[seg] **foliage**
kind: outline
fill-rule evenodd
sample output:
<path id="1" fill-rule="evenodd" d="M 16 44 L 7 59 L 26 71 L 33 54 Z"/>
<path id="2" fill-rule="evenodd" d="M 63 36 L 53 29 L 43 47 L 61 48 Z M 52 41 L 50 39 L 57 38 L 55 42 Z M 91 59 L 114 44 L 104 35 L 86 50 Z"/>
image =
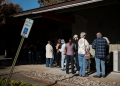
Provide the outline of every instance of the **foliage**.
<path id="1" fill-rule="evenodd" d="M 6 1 L 4 0 L 0 0 L 0 6 L 4 4 L 3 3 Z"/>
<path id="2" fill-rule="evenodd" d="M 0 6 L 6 4 L 12 3 L 12 1 L 10 0 L 0 0 Z"/>
<path id="3" fill-rule="evenodd" d="M 38 2 L 40 5 L 40 7 L 44 5 L 45 6 L 53 5 L 58 3 L 62 3 L 68 1 L 72 1 L 70 0 L 38 0 Z"/>
<path id="4" fill-rule="evenodd" d="M 36 86 L 36 85 L 25 83 L 21 81 L 22 82 L 14 81 L 13 80 L 9 82 L 8 86 Z M 0 78 L 0 86 L 5 86 L 6 81 L 8 80 L 6 79 Z"/>
<path id="5" fill-rule="evenodd" d="M 9 17 L 9 15 L 11 15 L 15 13 L 20 12 L 23 10 L 18 4 L 9 3 L 7 4 L 1 5 L 0 8 L 0 26 L 4 25 L 7 21 L 7 20 Z"/>

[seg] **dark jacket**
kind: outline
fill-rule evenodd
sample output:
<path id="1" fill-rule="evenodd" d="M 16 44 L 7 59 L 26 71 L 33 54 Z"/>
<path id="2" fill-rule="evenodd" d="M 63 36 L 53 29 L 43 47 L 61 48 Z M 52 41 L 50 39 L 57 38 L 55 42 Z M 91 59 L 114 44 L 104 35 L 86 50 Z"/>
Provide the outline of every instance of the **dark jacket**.
<path id="1" fill-rule="evenodd" d="M 75 45 L 75 52 L 78 53 L 78 41 L 80 40 L 76 40 L 75 43 L 76 47 Z"/>
<path id="2" fill-rule="evenodd" d="M 28 51 L 29 50 L 30 51 L 34 51 L 35 44 L 33 43 L 29 43 Z"/>
<path id="3" fill-rule="evenodd" d="M 105 58 L 106 56 L 106 55 L 107 41 L 102 37 L 98 37 L 100 38 L 95 39 L 92 44 L 92 48 L 95 49 L 95 57 L 98 58 Z"/>
<path id="4" fill-rule="evenodd" d="M 40 43 L 36 43 L 35 48 L 36 46 L 36 51 L 41 51 L 41 44 Z"/>

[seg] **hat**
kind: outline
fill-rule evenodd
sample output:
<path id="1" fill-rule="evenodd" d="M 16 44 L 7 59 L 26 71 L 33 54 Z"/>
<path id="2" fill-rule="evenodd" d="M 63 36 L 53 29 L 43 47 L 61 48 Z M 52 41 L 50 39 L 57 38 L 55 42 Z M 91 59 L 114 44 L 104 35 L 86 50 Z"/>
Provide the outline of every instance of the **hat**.
<path id="1" fill-rule="evenodd" d="M 62 38 L 61 43 L 65 43 L 65 40 L 63 39 Z"/>
<path id="2" fill-rule="evenodd" d="M 75 34 L 73 37 L 74 38 L 79 36 Z"/>

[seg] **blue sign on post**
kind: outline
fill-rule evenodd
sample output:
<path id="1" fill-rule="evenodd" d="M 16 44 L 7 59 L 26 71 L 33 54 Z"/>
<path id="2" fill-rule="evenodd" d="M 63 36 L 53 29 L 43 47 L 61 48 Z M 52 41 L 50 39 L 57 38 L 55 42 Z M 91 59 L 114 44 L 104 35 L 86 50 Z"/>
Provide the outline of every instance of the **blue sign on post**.
<path id="1" fill-rule="evenodd" d="M 29 29 L 25 27 L 23 33 L 26 34 L 27 34 L 28 30 Z"/>
<path id="2" fill-rule="evenodd" d="M 33 20 L 26 18 L 23 28 L 21 32 L 21 36 L 26 37 L 24 38 L 28 38 L 28 36 L 30 32 L 33 22 Z"/>

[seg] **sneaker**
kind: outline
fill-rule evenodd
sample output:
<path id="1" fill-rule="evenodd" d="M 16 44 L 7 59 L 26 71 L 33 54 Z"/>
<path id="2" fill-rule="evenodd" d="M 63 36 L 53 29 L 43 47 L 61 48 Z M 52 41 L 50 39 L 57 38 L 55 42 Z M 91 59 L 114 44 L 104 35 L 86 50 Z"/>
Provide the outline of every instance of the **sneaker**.
<path id="1" fill-rule="evenodd" d="M 76 74 L 79 74 L 79 71 L 76 71 Z"/>
<path id="2" fill-rule="evenodd" d="M 63 68 L 62 71 L 65 71 Z"/>
<path id="3" fill-rule="evenodd" d="M 94 75 L 96 76 L 92 76 L 95 78 L 102 78 L 100 76 Z"/>

